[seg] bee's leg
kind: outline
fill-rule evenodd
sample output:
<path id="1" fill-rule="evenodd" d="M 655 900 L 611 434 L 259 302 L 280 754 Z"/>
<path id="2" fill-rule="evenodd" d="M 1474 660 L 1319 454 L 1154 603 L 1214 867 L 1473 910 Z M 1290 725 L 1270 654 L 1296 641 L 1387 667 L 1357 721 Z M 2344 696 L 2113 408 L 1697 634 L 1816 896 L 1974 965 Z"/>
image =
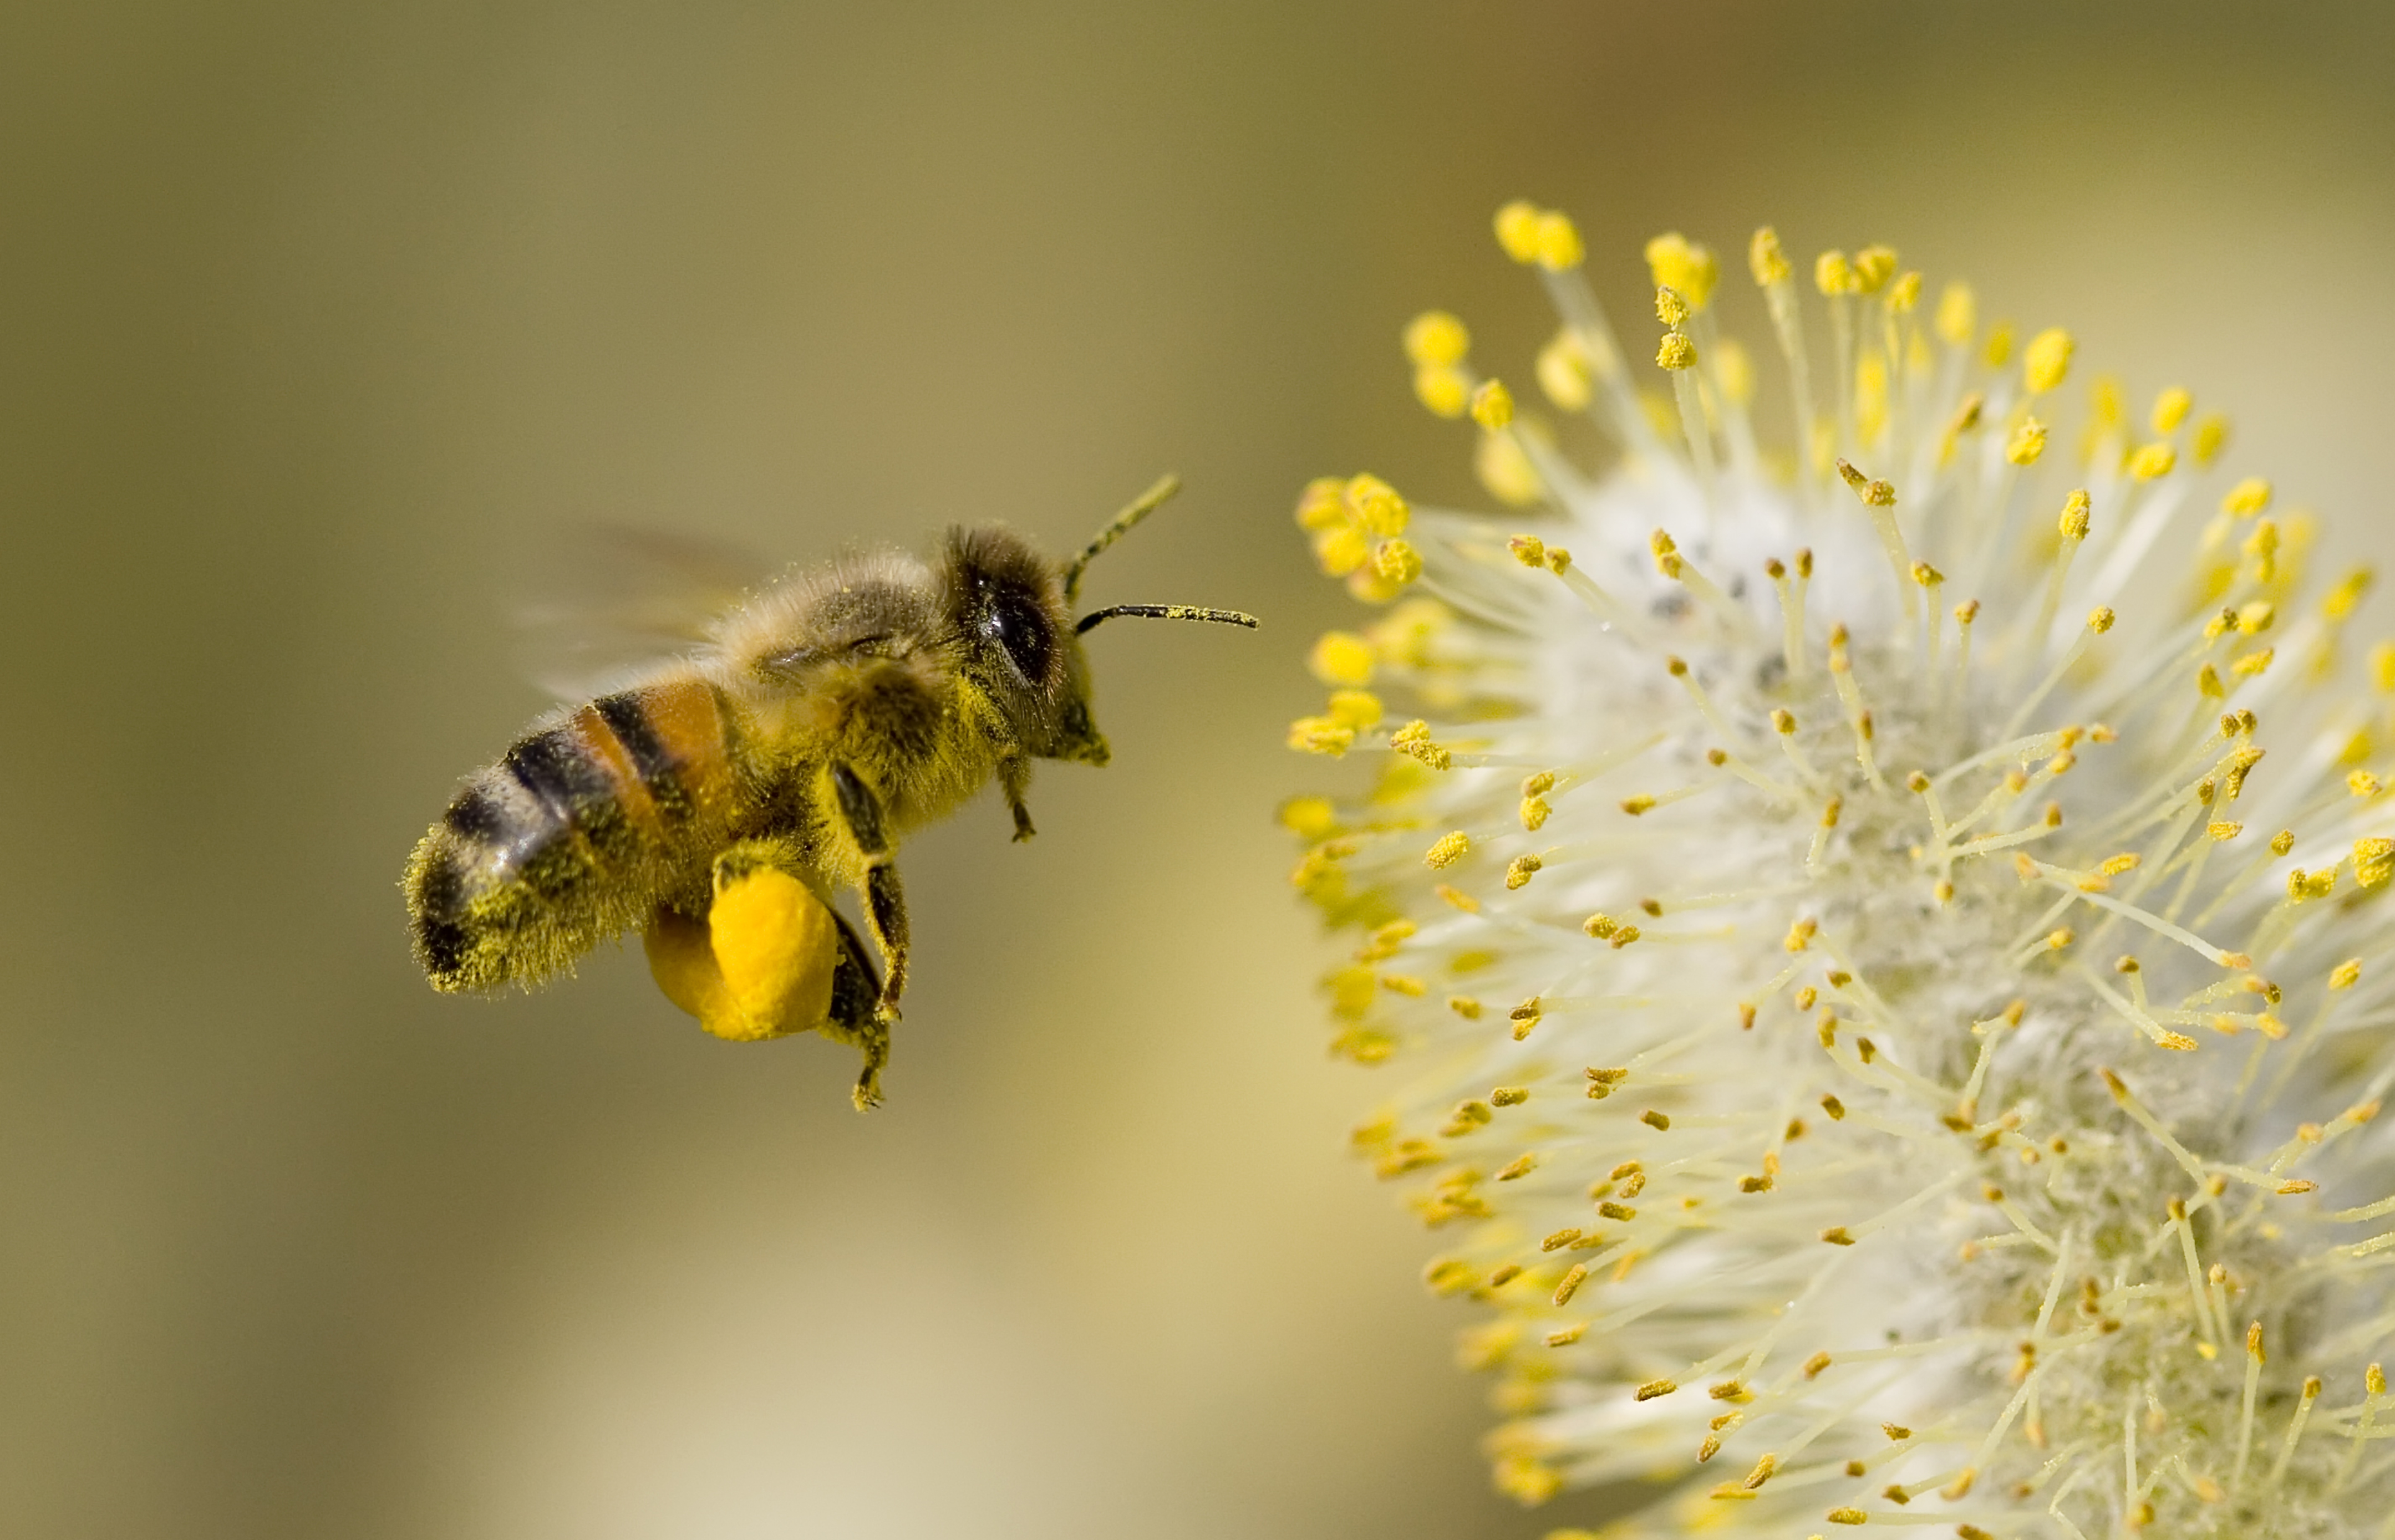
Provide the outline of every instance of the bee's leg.
<path id="1" fill-rule="evenodd" d="M 823 1033 L 859 1048 L 865 1061 L 852 1098 L 860 1112 L 880 1104 L 880 1077 L 888 1061 L 890 1046 L 889 1021 L 877 1011 L 881 983 L 862 941 L 848 924 L 835 915 L 838 930 L 839 960 L 833 976 L 831 996 Z"/>
<path id="2" fill-rule="evenodd" d="M 840 814 L 867 865 L 864 890 L 867 911 L 887 968 L 880 993 L 876 1013 L 885 1020 L 894 1019 L 906 979 L 908 948 L 908 925 L 901 884 L 884 825 L 880 803 L 871 789 L 847 765 L 836 763 L 830 769 Z"/>
<path id="3" fill-rule="evenodd" d="M 1009 754 L 999 761 L 999 773 L 1002 786 L 1014 823 L 1013 840 L 1018 843 L 1032 838 L 1036 832 L 1025 800 L 1031 774 L 1031 766 L 1028 757 L 1018 754 Z"/>

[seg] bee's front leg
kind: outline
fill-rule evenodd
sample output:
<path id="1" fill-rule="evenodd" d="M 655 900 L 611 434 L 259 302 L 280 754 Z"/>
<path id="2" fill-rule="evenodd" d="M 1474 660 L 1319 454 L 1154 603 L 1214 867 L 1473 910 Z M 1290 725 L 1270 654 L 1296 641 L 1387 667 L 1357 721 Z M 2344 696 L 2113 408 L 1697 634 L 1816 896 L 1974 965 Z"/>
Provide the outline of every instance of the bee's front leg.
<path id="1" fill-rule="evenodd" d="M 884 958 L 886 971 L 875 1011 L 884 1022 L 895 1020 L 907 972 L 908 925 L 902 887 L 887 835 L 880 802 L 871 789 L 847 765 L 835 763 L 830 770 L 840 815 L 865 862 L 864 896 L 868 918 Z"/>
<path id="2" fill-rule="evenodd" d="M 1010 754 L 999 759 L 1000 783 L 1014 823 L 1013 841 L 1022 842 L 1033 837 L 1036 832 L 1025 800 L 1031 773 L 1029 757 L 1017 754 Z"/>

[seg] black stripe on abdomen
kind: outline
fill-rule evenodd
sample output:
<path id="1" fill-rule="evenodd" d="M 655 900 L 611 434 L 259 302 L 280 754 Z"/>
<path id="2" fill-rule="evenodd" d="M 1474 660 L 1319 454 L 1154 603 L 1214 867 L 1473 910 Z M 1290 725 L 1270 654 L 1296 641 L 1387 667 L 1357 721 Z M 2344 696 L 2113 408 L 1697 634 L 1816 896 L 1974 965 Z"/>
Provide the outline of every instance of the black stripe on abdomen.
<path id="1" fill-rule="evenodd" d="M 691 808 L 676 760 L 652 721 L 640 691 L 634 691 L 603 697 L 592 703 L 592 708 L 619 743 L 664 822 L 678 823 L 688 817 Z"/>

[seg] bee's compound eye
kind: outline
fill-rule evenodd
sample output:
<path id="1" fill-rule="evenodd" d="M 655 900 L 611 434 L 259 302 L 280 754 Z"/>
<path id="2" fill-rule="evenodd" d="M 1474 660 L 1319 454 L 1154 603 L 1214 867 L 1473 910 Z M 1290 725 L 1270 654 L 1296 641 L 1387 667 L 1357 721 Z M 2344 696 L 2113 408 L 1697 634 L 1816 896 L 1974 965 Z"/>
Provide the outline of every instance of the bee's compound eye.
<path id="1" fill-rule="evenodd" d="M 1055 643 L 1049 619 L 1029 597 L 1001 589 L 994 594 L 981 627 L 984 635 L 1000 644 L 1015 670 L 1025 684 L 1039 686 L 1047 680 Z"/>

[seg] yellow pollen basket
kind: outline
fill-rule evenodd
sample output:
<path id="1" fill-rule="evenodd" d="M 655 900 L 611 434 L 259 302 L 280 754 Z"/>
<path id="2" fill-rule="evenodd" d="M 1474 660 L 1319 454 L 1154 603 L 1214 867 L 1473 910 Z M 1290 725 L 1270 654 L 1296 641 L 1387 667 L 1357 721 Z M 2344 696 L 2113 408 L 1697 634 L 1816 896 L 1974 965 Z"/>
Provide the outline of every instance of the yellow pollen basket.
<path id="1" fill-rule="evenodd" d="M 825 904 L 798 879 L 773 868 L 760 868 L 721 884 L 704 922 L 663 911 L 644 934 L 644 947 L 654 979 L 664 994 L 714 1035 L 731 1041 L 758 1041 L 811 1030 L 826 1020 L 840 948 L 837 921 Z"/>

